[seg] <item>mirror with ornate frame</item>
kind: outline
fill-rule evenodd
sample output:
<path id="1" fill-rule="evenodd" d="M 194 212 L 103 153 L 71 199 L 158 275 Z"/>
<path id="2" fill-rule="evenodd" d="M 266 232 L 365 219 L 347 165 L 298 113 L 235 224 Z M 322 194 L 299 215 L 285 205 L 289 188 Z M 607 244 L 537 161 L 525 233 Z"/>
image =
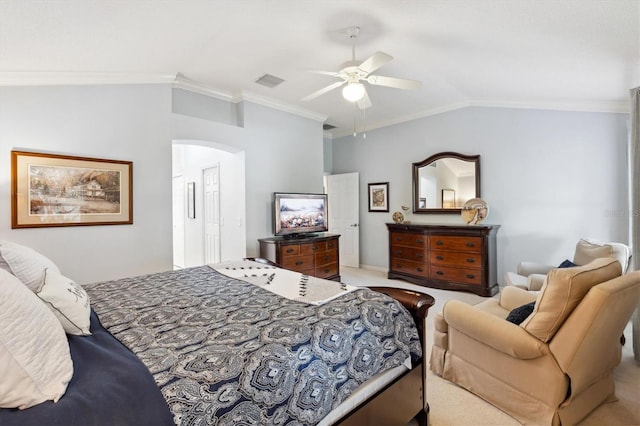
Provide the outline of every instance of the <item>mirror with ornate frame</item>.
<path id="1" fill-rule="evenodd" d="M 443 152 L 431 156 L 420 162 L 413 163 L 413 213 L 460 213 L 465 202 L 472 198 L 477 198 L 481 196 L 480 187 L 480 155 L 465 155 L 453 152 Z"/>

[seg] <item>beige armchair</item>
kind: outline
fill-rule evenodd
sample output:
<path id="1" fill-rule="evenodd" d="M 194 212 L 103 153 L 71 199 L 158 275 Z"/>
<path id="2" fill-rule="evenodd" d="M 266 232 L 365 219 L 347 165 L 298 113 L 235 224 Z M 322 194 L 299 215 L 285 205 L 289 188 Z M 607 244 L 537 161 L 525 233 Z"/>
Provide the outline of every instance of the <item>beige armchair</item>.
<path id="1" fill-rule="evenodd" d="M 608 243 L 604 243 L 591 239 L 580 239 L 576 245 L 574 256 L 572 262 L 577 265 L 583 265 L 595 259 L 603 257 L 612 257 L 618 260 L 621 264 L 623 273 L 626 273 L 629 267 L 631 255 L 630 247 L 624 244 L 612 242 Z M 560 265 L 550 265 L 523 261 L 518 264 L 515 272 L 507 272 L 505 275 L 505 285 L 518 287 L 530 291 L 539 291 L 542 287 L 545 278 L 548 272 Z"/>
<path id="2" fill-rule="evenodd" d="M 514 287 L 504 287 L 499 299 L 492 298 L 473 306 L 454 300 L 446 303 L 441 314 L 436 315 L 434 342 L 429 365 L 432 371 L 481 397 L 525 424 L 542 424 L 553 425 L 577 423 L 602 403 L 615 400 L 614 380 L 611 373 L 621 358 L 621 347 L 619 338 L 637 305 L 640 294 L 640 271 L 623 275 L 619 262 L 612 258 L 602 258 L 580 267 L 552 270 L 543 288 L 537 294 Z M 535 300 L 533 311 L 520 325 L 505 320 L 511 310 Z"/>

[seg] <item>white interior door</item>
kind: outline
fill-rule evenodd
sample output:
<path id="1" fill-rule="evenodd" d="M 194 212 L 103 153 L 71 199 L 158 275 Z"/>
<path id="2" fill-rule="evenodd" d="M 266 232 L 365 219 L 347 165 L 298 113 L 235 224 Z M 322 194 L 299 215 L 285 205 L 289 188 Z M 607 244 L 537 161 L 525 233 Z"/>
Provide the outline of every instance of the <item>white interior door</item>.
<path id="1" fill-rule="evenodd" d="M 339 245 L 340 262 L 341 266 L 359 267 L 359 173 L 351 173 L 331 175 L 327 176 L 327 187 L 329 214 L 329 231 L 333 233 L 340 234 Z"/>
<path id="2" fill-rule="evenodd" d="M 219 164 L 203 170 L 203 185 L 204 229 L 205 259 L 205 264 L 215 263 L 219 263 L 221 258 L 220 223 L 220 195 L 219 172 Z"/>
<path id="3" fill-rule="evenodd" d="M 173 231 L 173 259 L 174 269 L 180 269 L 185 267 L 185 186 L 184 175 L 173 177 L 172 193 L 173 201 L 172 206 L 173 215 L 172 219 Z"/>

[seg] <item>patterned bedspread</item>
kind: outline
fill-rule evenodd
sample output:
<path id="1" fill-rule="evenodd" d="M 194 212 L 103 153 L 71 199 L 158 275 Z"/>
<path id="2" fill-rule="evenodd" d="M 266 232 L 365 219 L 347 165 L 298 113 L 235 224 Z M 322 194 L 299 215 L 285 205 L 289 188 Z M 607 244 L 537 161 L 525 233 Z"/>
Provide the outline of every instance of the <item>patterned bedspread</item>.
<path id="1" fill-rule="evenodd" d="M 206 266 L 202 266 L 84 286 L 104 327 L 138 356 L 150 370 L 162 392 L 178 425 L 245 424 L 299 425 L 317 423 L 357 387 L 375 374 L 400 365 L 410 356 L 414 359 L 422 354 L 416 329 L 408 312 L 391 298 L 364 288 L 348 293 L 320 306 L 291 301 L 252 284 L 225 276 Z"/>

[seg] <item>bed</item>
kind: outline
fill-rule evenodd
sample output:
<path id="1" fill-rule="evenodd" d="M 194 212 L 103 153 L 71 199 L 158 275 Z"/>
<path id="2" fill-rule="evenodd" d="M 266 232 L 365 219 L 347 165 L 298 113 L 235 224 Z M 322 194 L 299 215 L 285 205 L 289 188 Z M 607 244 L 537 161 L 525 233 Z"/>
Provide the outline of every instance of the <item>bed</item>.
<path id="1" fill-rule="evenodd" d="M 235 262 L 189 268 L 82 286 L 91 300 L 90 336 L 67 336 L 74 368 L 73 377 L 59 402 L 46 401 L 24 410 L 0 408 L 0 425 L 72 425 L 151 424 L 155 425 L 260 424 L 288 425 L 319 424 L 404 424 L 415 416 L 421 425 L 428 422 L 424 365 L 424 321 L 434 299 L 427 295 L 393 288 L 357 288 L 288 271 L 260 259 L 246 259 Z"/>

